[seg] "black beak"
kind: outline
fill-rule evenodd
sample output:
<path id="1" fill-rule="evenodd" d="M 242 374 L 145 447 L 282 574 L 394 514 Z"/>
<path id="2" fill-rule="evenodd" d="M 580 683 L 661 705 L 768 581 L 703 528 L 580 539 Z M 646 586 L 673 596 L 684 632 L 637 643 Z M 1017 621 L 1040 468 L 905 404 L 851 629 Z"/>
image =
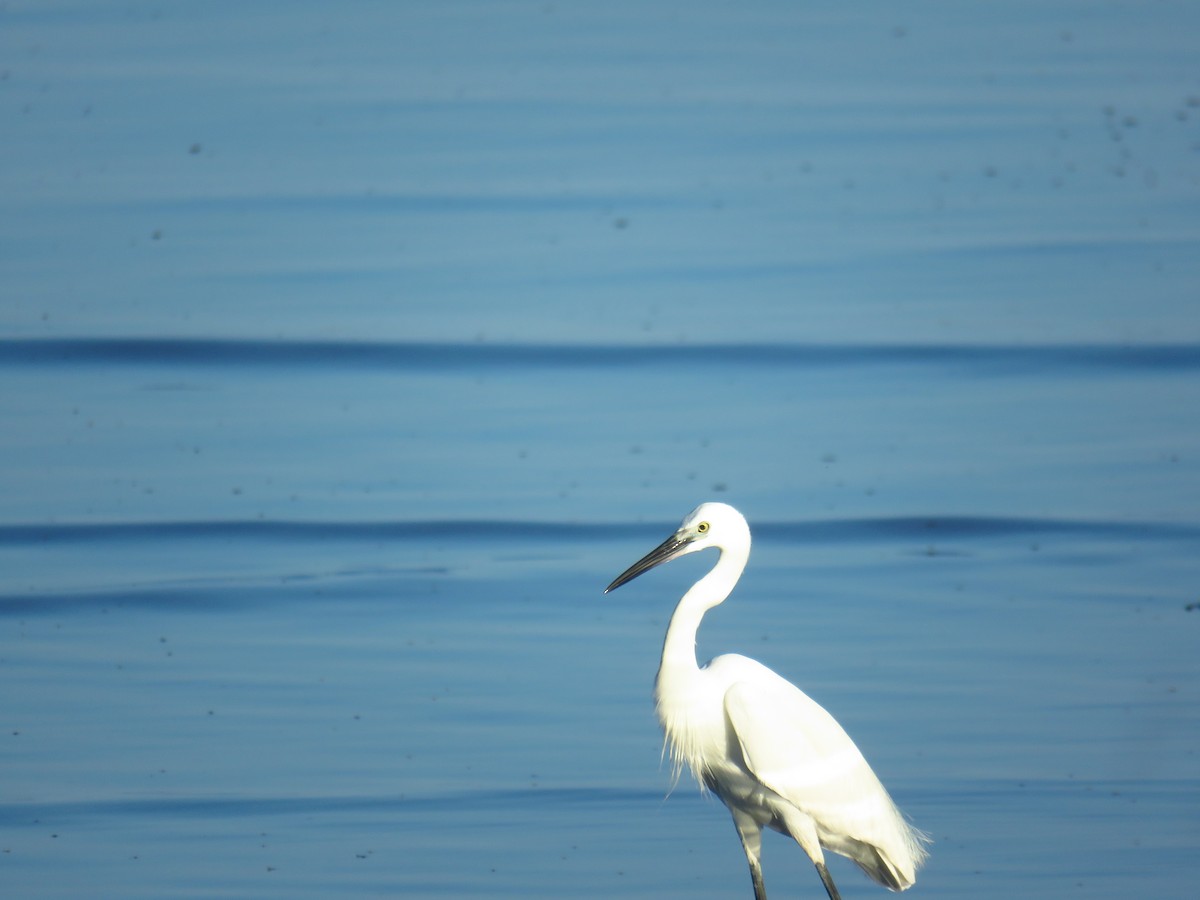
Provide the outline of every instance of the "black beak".
<path id="1" fill-rule="evenodd" d="M 675 534 L 635 563 L 619 576 L 605 589 L 605 594 L 632 580 L 647 571 L 680 555 L 683 550 L 694 538 L 690 535 L 682 536 Z"/>

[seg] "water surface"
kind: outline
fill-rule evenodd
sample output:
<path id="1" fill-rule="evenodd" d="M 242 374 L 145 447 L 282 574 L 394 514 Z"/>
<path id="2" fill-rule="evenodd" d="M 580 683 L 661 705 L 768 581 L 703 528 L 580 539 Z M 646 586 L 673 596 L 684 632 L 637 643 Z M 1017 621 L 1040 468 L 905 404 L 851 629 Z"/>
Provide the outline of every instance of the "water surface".
<path id="1" fill-rule="evenodd" d="M 0 32 L 0 497 L 0 884 L 26 897 L 749 896 L 744 860 L 725 810 L 664 768 L 649 692 L 671 606 L 707 563 L 692 556 L 605 597 L 601 589 L 705 498 L 732 501 L 750 518 L 756 549 L 734 598 L 707 616 L 697 653 L 746 652 L 791 678 L 839 717 L 906 812 L 935 839 L 913 897 L 1189 896 L 1199 838 L 1200 416 L 1197 15 L 1192 5 L 950 4 L 814 9 L 785 5 L 464 3 L 419 10 L 393 4 L 9 5 Z M 768 838 L 765 875 L 773 895 L 818 896 L 821 886 L 798 848 Z M 883 895 L 842 860 L 830 864 L 846 898 Z"/>

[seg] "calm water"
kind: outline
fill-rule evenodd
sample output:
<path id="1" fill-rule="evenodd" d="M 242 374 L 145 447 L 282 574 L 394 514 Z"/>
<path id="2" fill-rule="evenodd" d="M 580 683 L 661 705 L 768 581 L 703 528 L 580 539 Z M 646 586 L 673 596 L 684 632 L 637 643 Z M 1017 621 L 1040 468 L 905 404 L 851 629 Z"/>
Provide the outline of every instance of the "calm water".
<path id="1" fill-rule="evenodd" d="M 1200 839 L 1200 105 L 1194 4 L 856 4 L 852 11 L 771 2 L 697 9 L 693 4 L 165 5 L 7 4 L 0 18 L 0 798 L 0 886 L 19 897 L 749 897 L 744 861 L 727 813 L 685 779 L 672 792 L 649 694 L 670 607 L 709 561 L 692 556 L 605 597 L 601 589 L 703 499 L 726 499 L 747 513 L 757 543 L 735 597 L 707 617 L 698 652 L 753 654 L 802 686 L 845 724 L 901 805 L 936 841 L 912 897 L 1190 897 Z M 819 896 L 821 886 L 799 849 L 776 836 L 765 845 L 767 886 L 778 896 Z M 848 898 L 885 896 L 840 859 L 830 866 Z"/>

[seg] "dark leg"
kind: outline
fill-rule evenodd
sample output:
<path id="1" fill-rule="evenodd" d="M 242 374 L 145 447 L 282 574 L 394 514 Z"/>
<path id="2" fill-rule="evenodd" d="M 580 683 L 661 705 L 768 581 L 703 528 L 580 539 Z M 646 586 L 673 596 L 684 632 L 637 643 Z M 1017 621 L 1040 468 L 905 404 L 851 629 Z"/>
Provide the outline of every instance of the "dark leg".
<path id="1" fill-rule="evenodd" d="M 762 874 L 760 861 L 761 847 L 761 827 L 751 817 L 740 815 L 735 812 L 733 817 L 749 866 L 755 894 L 755 900 L 767 900 Z"/>
<path id="2" fill-rule="evenodd" d="M 833 881 L 831 876 L 823 862 L 816 862 L 815 866 L 828 894 L 830 900 L 841 900 L 840 895 Z"/>
<path id="3" fill-rule="evenodd" d="M 750 862 L 750 868 L 755 896 L 755 900 L 767 900 L 764 883 L 762 877 L 761 867 L 758 861 L 752 859 Z"/>

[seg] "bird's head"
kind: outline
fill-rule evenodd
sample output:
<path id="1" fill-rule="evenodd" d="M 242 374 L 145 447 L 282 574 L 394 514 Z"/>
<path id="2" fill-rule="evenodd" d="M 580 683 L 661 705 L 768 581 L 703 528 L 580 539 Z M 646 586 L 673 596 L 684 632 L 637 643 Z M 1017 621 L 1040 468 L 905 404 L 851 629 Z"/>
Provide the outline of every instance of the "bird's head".
<path id="1" fill-rule="evenodd" d="M 677 530 L 661 544 L 618 576 L 606 589 L 606 593 L 619 587 L 658 565 L 688 554 L 713 547 L 723 550 L 736 548 L 743 552 L 748 552 L 750 540 L 749 527 L 744 517 L 733 507 L 720 502 L 706 502 L 697 507 L 685 517 Z"/>

